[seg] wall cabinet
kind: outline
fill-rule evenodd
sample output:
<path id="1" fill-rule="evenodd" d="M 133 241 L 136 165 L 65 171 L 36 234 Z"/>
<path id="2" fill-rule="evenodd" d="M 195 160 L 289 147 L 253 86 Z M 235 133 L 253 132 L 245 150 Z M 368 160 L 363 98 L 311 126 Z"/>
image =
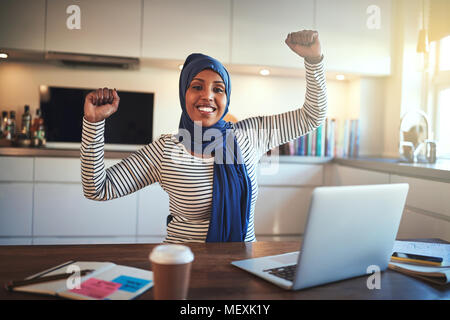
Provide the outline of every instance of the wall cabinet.
<path id="1" fill-rule="evenodd" d="M 126 1 L 116 0 L 97 0 L 93 1 L 85 0 L 74 1 L 70 0 L 47 0 L 46 37 L 46 46 L 45 50 L 63 52 L 132 57 L 139 57 L 141 42 L 141 0 L 130 0 Z"/>
<path id="2" fill-rule="evenodd" d="M 32 233 L 32 207 L 33 187 L 33 183 L 11 182 L 0 182 L 0 236 L 25 236 L 30 237 Z"/>
<path id="3" fill-rule="evenodd" d="M 334 165 L 331 173 L 331 185 L 350 185 L 373 184 L 398 183 L 409 183 L 409 189 L 405 207 L 397 236 L 399 238 L 440 238 L 446 240 L 450 240 L 450 183 L 447 183 L 392 174 L 361 169 L 338 165 Z"/>
<path id="4" fill-rule="evenodd" d="M 287 0 L 269 1 L 248 0 L 244 1 L 233 1 L 233 16 L 231 54 L 231 63 L 236 64 L 268 66 L 303 68 L 303 60 L 291 51 L 284 42 L 289 32 L 298 31 L 304 29 L 312 29 L 313 25 L 314 0 Z"/>
<path id="5" fill-rule="evenodd" d="M 371 75 L 389 75 L 391 71 L 391 38 L 392 0 L 286 0 L 270 1 L 248 0 L 131 0 L 127 1 L 117 0 L 4 0 L 0 6 L 0 48 L 22 49 L 157 59 L 184 60 L 190 53 L 199 52 L 213 56 L 225 64 L 267 66 L 303 69 L 303 61 L 284 44 L 287 33 L 306 29 L 315 29 L 319 32 L 325 59 L 326 70 Z"/>
<path id="6" fill-rule="evenodd" d="M 284 163 L 277 163 L 278 167 L 276 170 L 270 170 L 271 174 L 264 174 L 264 170 L 260 166 L 258 177 L 259 192 L 257 201 L 255 207 L 255 232 L 257 240 L 261 236 L 299 236 L 303 233 L 305 226 L 312 192 L 315 187 L 323 185 L 324 181 L 324 164 L 306 164 Z"/>
<path id="7" fill-rule="evenodd" d="M 450 183 L 447 183 L 435 181 L 395 175 L 391 175 L 391 183 L 408 183 L 410 188 L 409 189 L 408 195 L 406 203 L 408 206 L 436 213 L 450 218 Z"/>
<path id="8" fill-rule="evenodd" d="M 0 4 L 0 49 L 16 49 L 42 51 L 44 50 L 45 20 L 45 16 L 46 0 L 2 0 Z"/>
<path id="9" fill-rule="evenodd" d="M 231 5 L 231 0 L 143 0 L 142 57 L 147 58 L 185 60 L 190 53 L 203 53 L 214 57 L 224 63 L 229 63 L 230 43 Z"/>
<path id="10" fill-rule="evenodd" d="M 166 218 L 169 213 L 169 197 L 157 183 L 125 197 L 105 202 L 94 201 L 84 198 L 80 178 L 80 166 L 79 159 L 68 158 L 22 157 L 0 157 L 0 240 L 0 244 L 114 243 L 153 242 L 163 241 L 166 235 Z M 311 196 L 314 188 L 324 185 L 349 185 L 399 183 L 409 183 L 410 189 L 398 234 L 398 238 L 441 238 L 450 241 L 450 183 L 415 178 L 333 164 L 279 163 L 276 173 L 272 169 L 270 174 L 260 168 L 258 175 L 259 194 L 255 209 L 255 230 L 257 239 L 265 238 L 270 240 L 275 237 L 300 236 L 305 227 Z M 121 159 L 107 159 L 104 164 L 108 167 L 117 163 Z"/>
<path id="11" fill-rule="evenodd" d="M 415 208 L 407 206 L 404 211 L 400 225 L 397 237 L 405 239 L 412 238 L 437 238 L 449 241 L 450 239 L 450 221 L 437 218 L 424 213 L 422 210 L 418 210 Z"/>
<path id="12" fill-rule="evenodd" d="M 389 75 L 391 71 L 391 0 L 316 0 L 316 27 L 319 32 L 325 58 L 325 64 L 327 71 L 346 72 L 374 75 Z"/>
<path id="13" fill-rule="evenodd" d="M 386 184 L 390 183 L 389 178 L 389 174 L 385 173 L 367 170 L 360 169 L 337 165 L 331 173 L 331 185 L 356 185 L 379 184 Z"/>
<path id="14" fill-rule="evenodd" d="M 33 158 L 27 157 L 0 157 L 0 237 L 32 237 L 32 208 L 33 186 Z M 18 238 L 12 243 L 22 244 L 26 243 L 26 238 Z M 0 238 L 0 243 L 10 243 L 4 241 Z"/>
<path id="15" fill-rule="evenodd" d="M 391 175 L 391 183 L 409 183 L 409 190 L 405 208 L 399 230 L 399 235 L 406 238 L 418 237 L 429 238 L 440 238 L 446 240 L 450 240 L 450 183 L 440 182 L 396 175 Z"/>
<path id="16" fill-rule="evenodd" d="M 306 223 L 310 200 L 313 188 L 289 187 L 280 187 L 260 186 L 258 200 L 255 207 L 255 229 L 256 239 L 260 235 L 299 235 L 303 233 Z"/>
<path id="17" fill-rule="evenodd" d="M 169 214 L 169 195 L 161 188 L 159 184 L 153 184 L 139 191 L 138 192 L 137 235 L 139 237 L 159 237 L 162 241 L 166 235 L 166 225 L 167 217 Z"/>
<path id="18" fill-rule="evenodd" d="M 108 201 L 95 201 L 84 198 L 80 174 L 80 162 L 79 158 L 15 157 L 0 157 L 0 217 L 0 244 L 59 244 L 82 243 L 128 243 L 148 241 L 157 242 L 165 239 L 166 219 L 169 212 L 167 195 L 158 184 L 152 185 L 128 196 Z M 120 161 L 120 159 L 105 159 L 105 166 L 109 167 Z"/>
<path id="19" fill-rule="evenodd" d="M 81 184 L 39 183 L 35 183 L 34 208 L 34 219 L 33 232 L 34 236 L 128 236 L 134 236 L 136 229 L 136 195 L 129 195 L 125 197 L 109 201 L 101 202 L 91 200 L 84 198 Z"/>

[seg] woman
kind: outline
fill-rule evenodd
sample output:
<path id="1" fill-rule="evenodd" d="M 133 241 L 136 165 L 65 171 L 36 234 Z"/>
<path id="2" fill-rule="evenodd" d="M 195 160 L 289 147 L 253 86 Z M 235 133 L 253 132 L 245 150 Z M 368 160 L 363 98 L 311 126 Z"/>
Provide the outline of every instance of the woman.
<path id="1" fill-rule="evenodd" d="M 103 136 L 105 120 L 118 109 L 120 99 L 116 91 L 105 88 L 89 93 L 85 98 L 81 153 L 83 190 L 86 197 L 95 200 L 108 200 L 127 195 L 153 183 L 158 182 L 169 195 L 170 214 L 168 218 L 166 242 L 194 242 L 255 241 L 254 226 L 254 211 L 257 195 L 256 168 L 260 159 L 267 151 L 307 133 L 318 127 L 326 116 L 326 90 L 320 42 L 316 31 L 304 30 L 288 34 L 285 42 L 292 50 L 305 60 L 307 86 L 305 102 L 302 108 L 277 115 L 248 118 L 234 124 L 223 120 L 228 111 L 230 100 L 231 84 L 228 72 L 218 60 L 201 54 L 192 54 L 186 59 L 180 77 L 179 95 L 182 112 L 178 134 L 162 136 L 112 167 L 105 170 L 103 159 L 104 140 Z"/>

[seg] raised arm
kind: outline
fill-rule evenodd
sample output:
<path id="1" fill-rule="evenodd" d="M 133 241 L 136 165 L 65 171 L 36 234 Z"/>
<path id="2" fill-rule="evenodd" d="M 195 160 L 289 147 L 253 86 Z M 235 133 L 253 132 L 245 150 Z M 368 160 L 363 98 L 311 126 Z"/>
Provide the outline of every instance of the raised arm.
<path id="1" fill-rule="evenodd" d="M 160 181 L 160 166 L 162 155 L 162 140 L 157 140 L 143 148 L 135 152 L 115 165 L 106 169 L 104 162 L 104 132 L 105 120 L 118 109 L 120 99 L 116 91 L 105 88 L 90 93 L 86 96 L 84 108 L 84 112 L 81 147 L 81 170 L 83 190 L 85 197 L 94 200 L 104 201 L 114 199 L 134 192 L 152 183 Z"/>
<path id="2" fill-rule="evenodd" d="M 274 115 L 254 117 L 243 120 L 236 124 L 236 128 L 246 135 L 253 146 L 258 150 L 260 155 L 264 154 L 268 151 L 280 145 L 304 135 L 320 126 L 326 116 L 327 105 L 326 86 L 323 64 L 323 57 L 318 32 L 309 30 L 305 30 L 297 32 L 290 33 L 284 42 L 298 55 L 304 59 L 306 74 L 306 89 L 305 100 L 302 107 L 295 110 Z"/>

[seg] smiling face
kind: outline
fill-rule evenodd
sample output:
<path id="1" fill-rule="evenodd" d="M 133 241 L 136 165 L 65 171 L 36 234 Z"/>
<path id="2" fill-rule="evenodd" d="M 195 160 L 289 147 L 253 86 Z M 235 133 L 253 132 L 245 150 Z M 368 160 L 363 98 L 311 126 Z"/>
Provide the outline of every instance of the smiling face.
<path id="1" fill-rule="evenodd" d="M 192 80 L 186 92 L 185 100 L 186 110 L 192 121 L 201 121 L 203 127 L 210 127 L 220 120 L 225 110 L 227 102 L 227 97 L 224 82 L 219 74 L 209 69 L 205 69 L 197 74 Z"/>

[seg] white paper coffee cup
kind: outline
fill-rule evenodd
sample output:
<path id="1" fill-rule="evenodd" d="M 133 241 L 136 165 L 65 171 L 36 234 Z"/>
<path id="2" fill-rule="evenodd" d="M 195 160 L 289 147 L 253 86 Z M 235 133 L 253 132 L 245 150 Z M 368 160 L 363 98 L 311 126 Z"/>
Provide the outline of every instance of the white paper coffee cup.
<path id="1" fill-rule="evenodd" d="M 182 245 L 168 244 L 166 245 L 160 245 L 154 248 L 150 254 L 149 259 L 152 265 L 153 276 L 154 280 L 154 298 L 158 300 L 178 300 L 186 299 L 189 286 L 191 265 L 195 257 L 189 247 Z"/>

